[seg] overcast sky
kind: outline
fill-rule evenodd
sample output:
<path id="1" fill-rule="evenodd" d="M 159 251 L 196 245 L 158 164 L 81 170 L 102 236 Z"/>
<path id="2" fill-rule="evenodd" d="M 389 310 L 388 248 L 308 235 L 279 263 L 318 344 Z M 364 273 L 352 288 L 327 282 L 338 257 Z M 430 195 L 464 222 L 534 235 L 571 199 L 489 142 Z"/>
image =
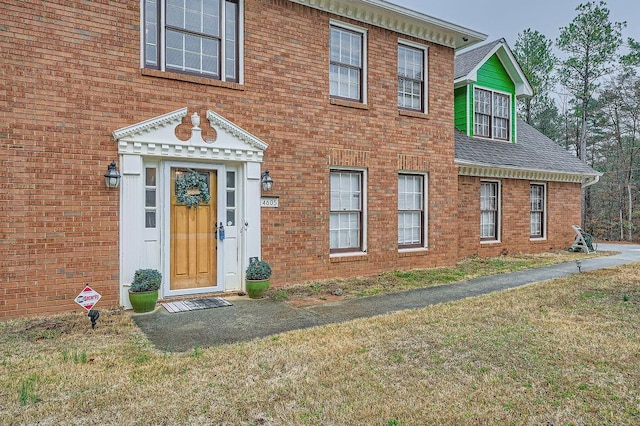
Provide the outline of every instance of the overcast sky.
<path id="1" fill-rule="evenodd" d="M 427 0 L 387 0 L 405 7 L 488 35 L 487 42 L 504 37 L 509 45 L 513 47 L 518 34 L 528 28 L 538 31 L 554 41 L 559 36 L 559 28 L 568 25 L 577 14 L 575 10 L 578 5 L 587 1 L 571 0 L 532 0 L 528 1 L 516 0 L 441 0 L 437 1 Z M 640 41 L 640 0 L 607 0 L 606 4 L 610 11 L 610 21 L 627 21 L 627 26 L 623 33 L 624 38 L 631 37 Z"/>

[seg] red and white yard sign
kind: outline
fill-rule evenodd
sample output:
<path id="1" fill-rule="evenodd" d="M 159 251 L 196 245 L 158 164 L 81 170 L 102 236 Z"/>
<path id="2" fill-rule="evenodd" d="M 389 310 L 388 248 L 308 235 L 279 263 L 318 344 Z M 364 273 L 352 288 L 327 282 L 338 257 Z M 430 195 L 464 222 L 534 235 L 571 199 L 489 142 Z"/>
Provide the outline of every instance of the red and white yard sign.
<path id="1" fill-rule="evenodd" d="M 101 295 L 97 292 L 87 285 L 75 299 L 76 304 L 77 303 L 88 311 L 91 310 L 94 305 L 98 302 L 101 297 Z"/>

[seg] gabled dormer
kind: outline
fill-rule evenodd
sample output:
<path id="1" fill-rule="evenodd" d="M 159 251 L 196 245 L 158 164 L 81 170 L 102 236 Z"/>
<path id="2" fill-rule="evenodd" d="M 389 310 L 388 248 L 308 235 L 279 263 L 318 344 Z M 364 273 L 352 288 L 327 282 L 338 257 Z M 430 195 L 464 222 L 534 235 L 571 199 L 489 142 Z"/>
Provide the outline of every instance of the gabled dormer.
<path id="1" fill-rule="evenodd" d="M 504 38 L 485 45 L 458 53 L 455 59 L 454 84 L 455 104 L 455 127 L 470 137 L 517 143 L 517 98 L 533 96 L 533 90 Z"/>

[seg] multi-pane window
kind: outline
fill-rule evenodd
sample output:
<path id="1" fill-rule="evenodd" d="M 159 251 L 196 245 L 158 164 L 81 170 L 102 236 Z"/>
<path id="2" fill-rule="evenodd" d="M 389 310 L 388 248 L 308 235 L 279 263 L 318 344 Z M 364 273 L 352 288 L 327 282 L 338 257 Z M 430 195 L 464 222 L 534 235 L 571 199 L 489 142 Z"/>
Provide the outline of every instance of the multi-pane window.
<path id="1" fill-rule="evenodd" d="M 227 171 L 226 174 L 226 226 L 236 226 L 236 208 L 237 203 L 236 180 L 236 171 Z"/>
<path id="2" fill-rule="evenodd" d="M 498 240 L 499 232 L 499 182 L 481 182 L 480 191 L 480 234 L 481 240 L 489 241 L 490 240 Z"/>
<path id="3" fill-rule="evenodd" d="M 419 247 L 424 247 L 424 223 L 425 215 L 424 208 L 425 204 L 424 189 L 424 176 L 418 175 L 400 174 L 398 180 L 398 244 L 400 248 Z"/>
<path id="4" fill-rule="evenodd" d="M 147 167 L 145 170 L 145 228 L 156 228 L 157 208 L 157 169 L 154 167 Z"/>
<path id="5" fill-rule="evenodd" d="M 510 97 L 507 95 L 477 88 L 474 88 L 474 134 L 478 136 L 504 140 L 509 140 L 510 114 Z"/>
<path id="6" fill-rule="evenodd" d="M 363 236 L 363 176 L 362 172 L 334 170 L 330 174 L 330 252 L 362 251 Z"/>
<path id="7" fill-rule="evenodd" d="M 398 49 L 398 104 L 399 108 L 414 110 L 422 112 L 424 108 L 425 67 L 425 51 L 421 49 L 399 44 Z"/>
<path id="8" fill-rule="evenodd" d="M 364 49 L 364 33 L 332 25 L 330 29 L 330 96 L 340 98 L 362 102 L 363 98 Z"/>
<path id="9" fill-rule="evenodd" d="M 532 238 L 544 238 L 545 208 L 545 186 L 541 184 L 532 184 L 530 187 L 530 234 Z"/>
<path id="10" fill-rule="evenodd" d="M 239 0 L 144 0 L 144 59 L 145 67 L 194 74 L 222 80 L 235 82 L 239 81 L 239 45 L 238 41 L 239 13 Z"/>
<path id="11" fill-rule="evenodd" d="M 493 138 L 508 140 L 509 136 L 509 112 L 510 100 L 508 96 L 503 94 L 493 93 Z"/>

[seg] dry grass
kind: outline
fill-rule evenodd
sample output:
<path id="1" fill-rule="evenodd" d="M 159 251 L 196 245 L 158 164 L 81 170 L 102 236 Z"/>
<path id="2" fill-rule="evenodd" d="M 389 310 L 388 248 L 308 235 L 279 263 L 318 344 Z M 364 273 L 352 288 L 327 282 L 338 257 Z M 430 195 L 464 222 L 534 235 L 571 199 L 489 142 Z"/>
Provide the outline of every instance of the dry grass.
<path id="1" fill-rule="evenodd" d="M 536 425 L 585 424 L 639 424 L 640 416 L 640 262 L 629 266 L 586 273 L 486 296 L 373 318 L 281 334 L 252 342 L 195 350 L 181 355 L 155 351 L 126 313 L 104 312 L 95 331 L 91 329 L 85 314 L 0 323 L 0 424 L 157 424 L 302 425 L 532 424 Z"/>
<path id="2" fill-rule="evenodd" d="M 565 251 L 558 251 L 538 254 L 507 255 L 494 258 L 479 258 L 475 257 L 463 259 L 454 266 L 404 271 L 395 271 L 383 273 L 376 276 L 326 280 L 312 282 L 284 287 L 268 289 L 267 296 L 276 299 L 285 299 L 295 303 L 297 299 L 309 299 L 332 300 L 332 294 L 341 294 L 343 299 L 407 290 L 424 287 L 441 285 L 487 275 L 512 272 L 554 264 L 614 254 L 613 252 L 600 252 L 588 254 Z"/>

